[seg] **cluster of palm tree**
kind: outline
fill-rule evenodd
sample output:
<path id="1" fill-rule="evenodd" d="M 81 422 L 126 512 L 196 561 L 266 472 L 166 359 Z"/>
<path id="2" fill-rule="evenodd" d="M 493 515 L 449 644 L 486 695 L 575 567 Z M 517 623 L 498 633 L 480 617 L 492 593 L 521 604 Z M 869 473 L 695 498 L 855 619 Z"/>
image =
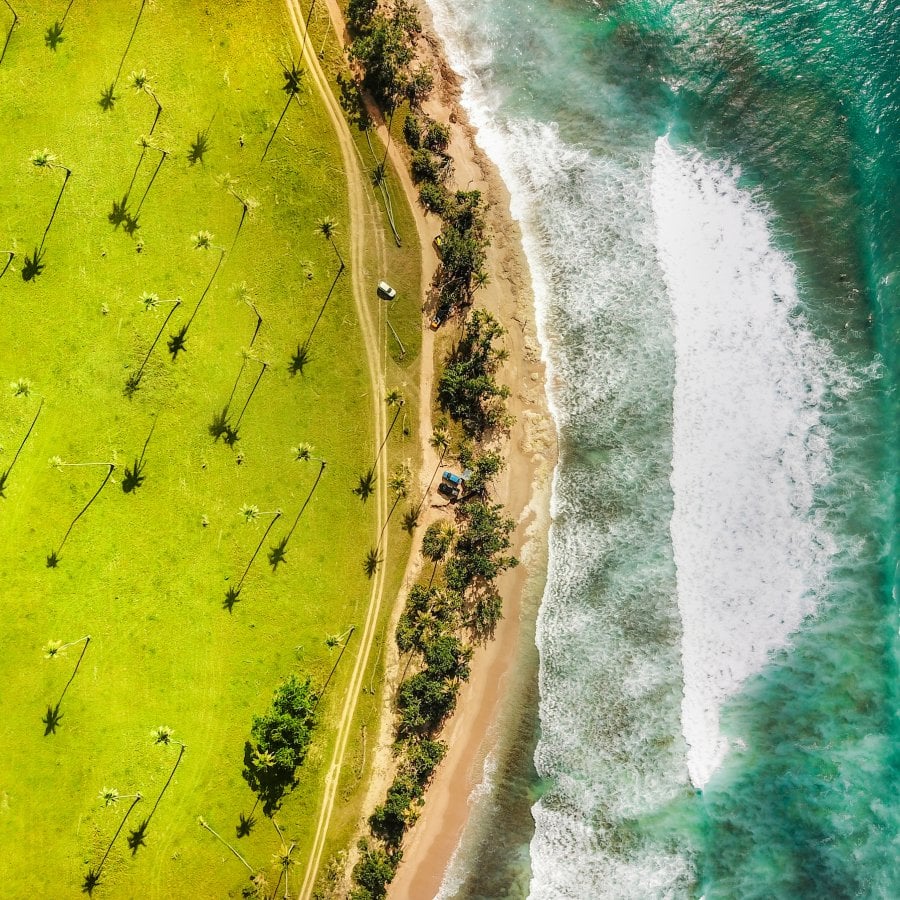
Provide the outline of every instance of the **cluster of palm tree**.
<path id="1" fill-rule="evenodd" d="M 178 747 L 178 755 L 166 781 L 156 799 L 147 817 L 135 828 L 130 831 L 126 841 L 133 856 L 146 843 L 147 835 L 150 824 L 162 800 L 170 786 L 187 748 L 184 743 L 175 739 L 173 729 L 164 725 L 154 729 L 151 733 L 154 745 L 170 746 L 174 744 Z M 123 795 L 115 788 L 109 788 L 104 786 L 101 790 L 99 796 L 106 808 L 117 806 L 121 801 L 130 799 L 132 801 L 118 825 L 98 864 L 89 868 L 82 884 L 82 891 L 90 896 L 101 882 L 102 872 L 111 851 L 137 804 L 144 799 L 140 791 L 130 794 Z"/>

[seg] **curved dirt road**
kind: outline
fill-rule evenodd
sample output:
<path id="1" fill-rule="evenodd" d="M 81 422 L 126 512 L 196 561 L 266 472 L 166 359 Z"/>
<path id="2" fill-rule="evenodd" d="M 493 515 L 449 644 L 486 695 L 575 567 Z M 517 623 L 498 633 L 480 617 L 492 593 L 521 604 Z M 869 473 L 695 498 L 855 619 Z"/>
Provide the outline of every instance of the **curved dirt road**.
<path id="1" fill-rule="evenodd" d="M 370 197 L 368 180 L 361 167 L 356 148 L 342 112 L 328 84 L 310 41 L 303 56 L 303 65 L 320 96 L 333 126 L 339 144 L 348 181 L 350 217 L 350 271 L 353 295 L 363 335 L 372 393 L 372 405 L 376 448 L 385 432 L 384 329 L 380 310 L 377 306 L 374 316 L 371 307 L 371 281 L 366 274 L 365 259 L 374 258 L 378 264 L 378 271 L 383 271 L 385 258 L 383 235 Z M 373 578 L 365 621 L 360 633 L 359 647 L 338 724 L 334 750 L 326 777 L 324 795 L 318 818 L 310 857 L 306 866 L 298 899 L 308 900 L 312 893 L 322 856 L 345 754 L 383 600 L 385 566 L 381 566 Z M 378 460 L 375 499 L 377 512 L 376 527 L 379 534 L 387 515 L 388 454 L 386 448 Z M 298 0 L 285 0 L 298 42 L 304 43 L 304 18 Z M 380 549 L 385 556 L 388 549 L 389 531 L 385 528 Z"/>

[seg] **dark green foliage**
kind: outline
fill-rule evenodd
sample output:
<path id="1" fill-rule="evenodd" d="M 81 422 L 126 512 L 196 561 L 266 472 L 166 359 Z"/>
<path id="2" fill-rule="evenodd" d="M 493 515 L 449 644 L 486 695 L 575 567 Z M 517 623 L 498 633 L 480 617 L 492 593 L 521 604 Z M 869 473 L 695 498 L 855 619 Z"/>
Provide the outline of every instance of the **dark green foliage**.
<path id="1" fill-rule="evenodd" d="M 470 492 L 484 495 L 493 479 L 501 472 L 505 464 L 504 458 L 497 451 L 487 451 L 479 455 L 467 458 L 461 458 L 461 462 L 472 469 L 472 475 L 467 484 L 467 488 Z"/>
<path id="2" fill-rule="evenodd" d="M 430 94 L 433 88 L 434 78 L 430 67 L 423 65 L 410 73 L 406 85 L 406 98 L 412 108 L 419 108 L 424 101 Z"/>
<path id="3" fill-rule="evenodd" d="M 375 11 L 364 25 L 356 16 L 356 11 L 351 12 L 351 25 L 358 23 L 358 38 L 352 42 L 349 58 L 362 64 L 364 69 L 363 84 L 379 104 L 389 109 L 394 108 L 405 94 L 410 76 L 408 69 L 414 57 L 413 37 L 420 29 L 417 14 L 410 4 L 399 1 L 390 16 Z"/>
<path id="4" fill-rule="evenodd" d="M 367 28 L 377 7 L 377 0 L 349 0 L 346 13 L 349 26 L 351 30 L 358 34 L 364 32 Z"/>
<path id="5" fill-rule="evenodd" d="M 292 674 L 275 692 L 271 709 L 264 715 L 254 717 L 251 732 L 251 740 L 245 744 L 243 776 L 262 801 L 264 809 L 268 815 L 277 808 L 285 792 L 296 784 L 296 769 L 305 761 L 315 724 L 314 709 L 317 697 L 312 688 L 310 678 L 303 680 Z"/>
<path id="6" fill-rule="evenodd" d="M 416 150 L 421 147 L 422 131 L 421 124 L 418 117 L 414 114 L 410 113 L 406 117 L 404 121 L 403 130 L 404 139 L 411 149 Z"/>
<path id="7" fill-rule="evenodd" d="M 471 648 L 463 645 L 459 638 L 451 634 L 441 634 L 429 642 L 425 646 L 424 658 L 429 672 L 435 676 L 445 679 L 467 680 L 469 675 L 469 663 L 472 653 Z"/>
<path id="8" fill-rule="evenodd" d="M 426 530 L 422 542 L 422 553 L 433 562 L 438 562 L 444 558 L 452 545 L 453 532 L 441 521 L 431 523 Z"/>
<path id="9" fill-rule="evenodd" d="M 416 779 L 422 786 L 427 786 L 436 768 L 443 759 L 447 750 L 446 743 L 423 738 L 402 745 L 405 757 L 404 766 Z"/>
<path id="10" fill-rule="evenodd" d="M 424 130 L 422 137 L 422 143 L 424 147 L 436 153 L 441 153 L 445 152 L 449 144 L 450 138 L 450 130 L 448 126 L 433 120 L 429 120 Z"/>
<path id="11" fill-rule="evenodd" d="M 459 514 L 463 527 L 456 539 L 453 557 L 446 566 L 445 575 L 448 587 L 461 593 L 474 584 L 480 587 L 496 578 L 501 572 L 518 564 L 517 558 L 504 554 L 511 546 L 510 536 L 515 526 L 513 519 L 503 516 L 503 505 L 476 500 L 460 505 Z"/>
<path id="12" fill-rule="evenodd" d="M 439 380 L 438 397 L 441 407 L 460 423 L 469 435 L 480 436 L 486 429 L 505 423 L 505 400 L 509 393 L 509 388 L 497 384 L 495 374 L 501 362 L 506 358 L 505 352 L 496 348 L 493 343 L 506 332 L 494 317 L 485 310 L 475 310 L 468 319 L 461 341 L 451 351 Z"/>
<path id="13" fill-rule="evenodd" d="M 419 192 L 419 199 L 425 209 L 439 215 L 443 215 L 446 209 L 448 200 L 448 194 L 447 190 L 443 185 L 430 182 L 424 182 L 421 186 Z"/>
<path id="14" fill-rule="evenodd" d="M 392 881 L 402 856 L 402 852 L 398 850 L 390 854 L 380 847 L 371 845 L 367 840 L 361 840 L 359 847 L 361 852 L 360 857 L 353 870 L 353 877 L 358 887 L 354 889 L 350 896 L 351 900 L 378 900 L 386 896 L 388 884 Z"/>
<path id="15" fill-rule="evenodd" d="M 435 673 L 426 670 L 410 677 L 402 685 L 399 691 L 397 704 L 400 714 L 399 731 L 402 736 L 409 736 L 418 733 L 432 733 L 455 707 L 457 692 L 456 686 Z"/>
<path id="16" fill-rule="evenodd" d="M 419 804 L 424 792 L 422 785 L 410 775 L 400 771 L 388 790 L 385 802 L 378 805 L 368 820 L 373 834 L 385 841 L 389 846 L 395 847 L 399 845 L 406 830 L 416 819 Z"/>
<path id="17" fill-rule="evenodd" d="M 441 158 L 426 148 L 421 148 L 412 154 L 411 167 L 412 177 L 417 184 L 423 182 L 435 184 L 441 182 L 443 169 Z"/>

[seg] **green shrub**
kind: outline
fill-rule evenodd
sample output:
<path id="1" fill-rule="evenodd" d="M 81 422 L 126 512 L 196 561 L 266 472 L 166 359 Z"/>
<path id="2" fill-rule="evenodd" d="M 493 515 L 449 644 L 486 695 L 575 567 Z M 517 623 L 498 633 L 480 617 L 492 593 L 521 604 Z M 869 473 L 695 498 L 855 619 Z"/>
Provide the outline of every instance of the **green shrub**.
<path id="1" fill-rule="evenodd" d="M 421 185 L 419 193 L 419 198 L 424 208 L 430 212 L 443 216 L 447 203 L 448 193 L 446 189 L 442 184 L 426 181 Z"/>
<path id="2" fill-rule="evenodd" d="M 450 130 L 448 126 L 430 119 L 423 131 L 422 138 L 422 144 L 428 149 L 439 154 L 445 152 L 449 144 L 450 138 Z"/>
<path id="3" fill-rule="evenodd" d="M 403 130 L 404 139 L 411 149 L 416 150 L 421 147 L 422 130 L 420 121 L 415 114 L 411 113 L 406 116 L 404 121 Z"/>

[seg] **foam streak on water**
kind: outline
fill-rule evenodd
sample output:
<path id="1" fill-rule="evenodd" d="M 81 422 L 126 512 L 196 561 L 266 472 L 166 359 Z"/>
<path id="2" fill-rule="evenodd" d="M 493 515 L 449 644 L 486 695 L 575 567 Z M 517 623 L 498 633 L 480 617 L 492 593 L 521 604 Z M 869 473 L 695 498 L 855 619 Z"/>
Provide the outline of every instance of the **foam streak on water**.
<path id="1" fill-rule="evenodd" d="M 749 676 L 763 668 L 772 650 L 784 646 L 790 635 L 814 609 L 836 547 L 815 510 L 814 495 L 829 479 L 829 448 L 821 407 L 827 391 L 826 373 L 839 371 L 838 363 L 825 344 L 813 338 L 799 312 L 794 270 L 784 255 L 773 246 L 764 209 L 738 187 L 736 176 L 697 153 L 677 153 L 665 138 L 658 139 L 653 166 L 653 199 L 659 255 L 672 304 L 676 355 L 672 476 L 674 503 L 671 530 L 677 573 L 678 603 L 683 625 L 684 694 L 682 716 L 692 782 L 703 787 L 728 749 L 719 731 L 719 707 Z"/>

